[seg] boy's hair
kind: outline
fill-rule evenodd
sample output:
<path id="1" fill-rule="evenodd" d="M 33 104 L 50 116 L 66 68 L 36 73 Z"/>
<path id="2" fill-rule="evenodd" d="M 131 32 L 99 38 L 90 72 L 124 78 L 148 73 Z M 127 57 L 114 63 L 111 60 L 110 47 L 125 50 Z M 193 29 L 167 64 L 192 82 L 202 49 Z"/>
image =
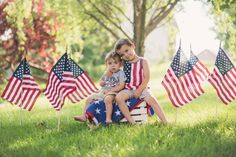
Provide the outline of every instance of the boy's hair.
<path id="1" fill-rule="evenodd" d="M 105 58 L 105 62 L 106 62 L 110 59 L 114 59 L 115 61 L 122 62 L 121 57 L 116 53 L 112 51 L 110 52 L 108 52 Z"/>
<path id="2" fill-rule="evenodd" d="M 115 51 L 119 50 L 123 45 L 126 45 L 131 46 L 135 44 L 130 40 L 128 39 L 121 39 L 117 41 L 115 45 Z"/>

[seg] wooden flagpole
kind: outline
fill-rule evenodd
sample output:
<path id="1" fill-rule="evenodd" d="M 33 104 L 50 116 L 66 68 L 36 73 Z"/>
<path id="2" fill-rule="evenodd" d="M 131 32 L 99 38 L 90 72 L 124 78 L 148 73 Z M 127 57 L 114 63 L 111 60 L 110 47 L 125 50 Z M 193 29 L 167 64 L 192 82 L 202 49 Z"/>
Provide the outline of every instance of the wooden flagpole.
<path id="1" fill-rule="evenodd" d="M 23 110 L 21 106 L 18 106 L 20 107 L 20 126 L 21 126 L 23 122 L 22 123 L 23 120 L 23 116 L 22 118 L 23 114 Z M 20 97 L 21 101 L 21 105 L 23 104 L 23 99 L 22 98 L 23 94 L 22 87 L 21 88 L 21 96 Z M 24 58 L 23 59 L 27 58 L 26 57 L 26 53 L 27 53 L 25 49 L 24 52 L 23 56 Z M 22 80 L 23 82 L 23 77 Z M 24 69 L 23 68 L 23 70 L 24 70 Z M 23 74 L 24 76 L 24 73 Z"/>
<path id="2" fill-rule="evenodd" d="M 60 130 L 61 120 L 61 103 L 59 107 L 60 107 L 60 110 L 58 111 L 57 112 L 57 122 L 58 120 L 57 125 L 57 129 L 58 133 Z M 67 44 L 66 46 L 66 54 L 67 52 Z"/>
<path id="3" fill-rule="evenodd" d="M 175 122 L 174 120 L 175 124 L 177 123 L 178 113 L 178 108 L 176 108 L 175 117 Z"/>

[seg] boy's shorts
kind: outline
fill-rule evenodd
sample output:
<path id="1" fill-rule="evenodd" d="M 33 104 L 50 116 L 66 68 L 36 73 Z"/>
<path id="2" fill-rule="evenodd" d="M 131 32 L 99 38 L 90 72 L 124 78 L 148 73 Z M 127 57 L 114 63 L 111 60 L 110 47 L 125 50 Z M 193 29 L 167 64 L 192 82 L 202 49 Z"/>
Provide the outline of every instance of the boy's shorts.
<path id="1" fill-rule="evenodd" d="M 109 92 L 105 94 L 102 92 L 97 92 L 99 93 L 94 93 L 89 97 L 93 100 L 103 100 L 106 96 L 111 95 L 117 96 L 116 95 L 119 93 L 115 92 Z"/>
<path id="2" fill-rule="evenodd" d="M 152 93 L 149 88 L 145 88 L 142 92 L 142 93 L 139 98 L 142 99 L 146 97 L 148 97 L 152 96 Z M 135 90 L 123 89 L 125 90 L 121 90 L 123 91 L 130 96 L 128 97 L 130 98 L 134 98 L 134 95 L 133 94 Z"/>

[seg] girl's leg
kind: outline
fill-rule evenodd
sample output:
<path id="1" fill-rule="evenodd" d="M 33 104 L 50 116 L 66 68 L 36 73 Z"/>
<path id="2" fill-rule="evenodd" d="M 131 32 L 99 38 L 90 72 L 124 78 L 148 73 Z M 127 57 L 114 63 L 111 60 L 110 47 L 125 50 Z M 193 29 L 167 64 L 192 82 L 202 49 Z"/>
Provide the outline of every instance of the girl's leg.
<path id="1" fill-rule="evenodd" d="M 125 102 L 128 98 L 129 100 L 129 95 L 124 91 L 120 91 L 122 92 L 119 92 L 115 99 L 116 99 L 117 105 L 118 103 L 119 108 L 123 114 L 125 118 L 126 118 L 129 123 L 134 124 L 135 124 L 135 122 L 131 115 L 130 114 L 127 104 Z"/>
<path id="2" fill-rule="evenodd" d="M 106 110 L 106 123 L 111 123 L 112 121 L 112 116 L 113 104 L 112 103 L 115 98 L 115 96 L 113 95 L 107 95 L 107 97 L 106 95 L 104 99 Z"/>
<path id="3" fill-rule="evenodd" d="M 152 107 L 159 118 L 163 123 L 167 123 L 167 121 L 164 113 L 161 107 L 158 103 L 157 99 L 155 97 L 151 96 L 148 96 L 144 98 L 144 101 Z"/>

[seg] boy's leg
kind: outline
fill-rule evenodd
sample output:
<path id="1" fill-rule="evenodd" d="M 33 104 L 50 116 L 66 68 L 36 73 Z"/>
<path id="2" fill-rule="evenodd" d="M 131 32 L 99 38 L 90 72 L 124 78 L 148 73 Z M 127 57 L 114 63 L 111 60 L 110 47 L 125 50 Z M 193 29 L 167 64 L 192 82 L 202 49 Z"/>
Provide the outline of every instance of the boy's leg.
<path id="1" fill-rule="evenodd" d="M 86 99 L 85 104 L 82 115 L 80 115 L 74 116 L 74 120 L 82 122 L 86 122 L 86 114 L 85 116 L 86 111 L 90 104 L 93 100 L 93 98 L 94 97 L 90 96 Z"/>
<path id="2" fill-rule="evenodd" d="M 129 123 L 134 124 L 135 124 L 135 122 L 131 115 L 130 114 L 128 107 L 125 102 L 128 98 L 129 99 L 130 96 L 124 91 L 120 91 L 122 92 L 119 92 L 115 99 L 116 99 L 117 105 L 118 103 L 119 108 L 123 114 L 125 118 L 126 118 Z"/>
<path id="3" fill-rule="evenodd" d="M 106 95 L 104 99 L 106 110 L 106 123 L 111 123 L 112 121 L 112 114 L 113 104 L 112 103 L 115 98 L 115 96 L 113 95 L 107 95 L 107 97 Z"/>
<path id="4" fill-rule="evenodd" d="M 157 99 L 153 96 L 151 95 L 146 97 L 145 96 L 144 101 L 152 107 L 159 118 L 163 123 L 167 123 L 167 121 L 164 113 L 160 105 L 159 106 Z"/>

